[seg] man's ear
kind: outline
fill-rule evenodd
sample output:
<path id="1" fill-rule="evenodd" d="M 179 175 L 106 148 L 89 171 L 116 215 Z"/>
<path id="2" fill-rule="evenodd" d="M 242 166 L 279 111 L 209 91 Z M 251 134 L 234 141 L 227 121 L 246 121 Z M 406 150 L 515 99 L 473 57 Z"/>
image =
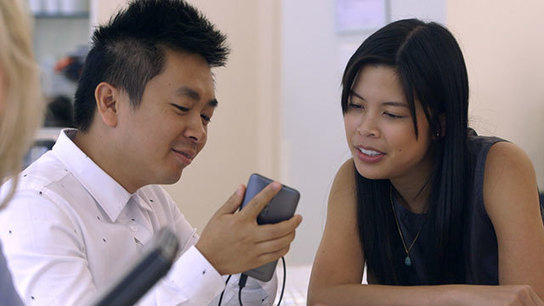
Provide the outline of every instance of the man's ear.
<path id="1" fill-rule="evenodd" d="M 106 125 L 110 127 L 116 127 L 118 123 L 119 94 L 119 90 L 114 86 L 106 82 L 102 82 L 97 85 L 95 92 L 95 97 L 97 113 L 104 123 Z"/>

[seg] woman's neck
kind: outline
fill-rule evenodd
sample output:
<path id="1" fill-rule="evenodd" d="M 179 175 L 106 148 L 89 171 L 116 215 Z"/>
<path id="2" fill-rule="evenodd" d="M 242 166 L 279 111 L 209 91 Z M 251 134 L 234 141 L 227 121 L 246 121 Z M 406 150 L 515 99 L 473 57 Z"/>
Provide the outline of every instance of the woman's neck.
<path id="1" fill-rule="evenodd" d="M 430 193 L 430 185 L 428 184 L 421 186 L 410 186 L 398 189 L 397 184 L 392 182 L 393 186 L 396 191 L 394 194 L 401 205 L 402 205 L 412 212 L 420 214 L 427 212 L 427 206 L 428 200 Z"/>
<path id="2" fill-rule="evenodd" d="M 423 213 L 427 211 L 428 201 L 431 190 L 431 183 L 430 179 L 431 175 L 431 169 L 430 165 L 428 171 L 422 171 L 408 177 L 396 178 L 390 180 L 396 192 L 394 194 L 401 205 L 402 205 L 412 212 L 417 213 Z"/>

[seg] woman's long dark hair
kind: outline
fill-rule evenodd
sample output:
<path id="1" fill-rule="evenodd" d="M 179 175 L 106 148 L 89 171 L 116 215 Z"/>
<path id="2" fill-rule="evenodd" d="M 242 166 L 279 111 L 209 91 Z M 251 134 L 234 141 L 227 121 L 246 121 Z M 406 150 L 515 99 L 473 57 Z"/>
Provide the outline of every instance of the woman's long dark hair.
<path id="1" fill-rule="evenodd" d="M 427 205 L 427 217 L 422 230 L 428 238 L 417 243 L 424 243 L 423 252 L 428 277 L 427 284 L 461 283 L 464 279 L 463 224 L 463 209 L 471 184 L 469 172 L 469 158 L 467 144 L 468 116 L 468 78 L 463 55 L 453 35 L 438 23 L 426 23 L 413 18 L 394 22 L 382 28 L 365 40 L 350 59 L 343 75 L 341 106 L 344 114 L 347 110 L 350 93 L 359 72 L 365 65 L 384 65 L 395 69 L 405 93 L 413 120 L 416 136 L 430 131 L 418 131 L 414 100 L 419 99 L 433 135 L 438 130 L 442 130 L 443 137 L 433 141 L 433 168 L 429 182 L 431 190 Z M 369 275 L 380 284 L 405 285 L 417 285 L 409 281 L 409 271 L 402 262 L 404 251 L 396 226 L 390 201 L 391 184 L 389 180 L 373 180 L 362 177 L 355 171 L 358 194 L 358 226 Z M 441 125 L 441 120 L 445 120 L 445 127 Z"/>

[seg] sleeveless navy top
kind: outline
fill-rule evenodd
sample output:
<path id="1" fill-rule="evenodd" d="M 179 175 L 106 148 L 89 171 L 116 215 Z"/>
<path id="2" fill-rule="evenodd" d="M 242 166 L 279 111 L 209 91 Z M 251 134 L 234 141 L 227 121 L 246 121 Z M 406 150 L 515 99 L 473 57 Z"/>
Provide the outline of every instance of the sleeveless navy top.
<path id="1" fill-rule="evenodd" d="M 493 144 L 505 140 L 495 137 L 478 136 L 471 130 L 469 134 L 468 145 L 472 160 L 473 174 L 473 190 L 465 209 L 464 249 L 466 255 L 465 278 L 464 284 L 498 285 L 498 248 L 496 235 L 492 223 L 485 210 L 483 198 L 483 188 L 485 165 L 488 152 Z M 395 208 L 406 244 L 410 245 L 419 230 L 425 216 L 424 214 L 414 214 L 396 201 L 394 201 Z M 428 276 L 423 260 L 421 248 L 416 241 L 410 253 L 414 273 L 411 282 L 415 285 L 429 283 Z M 427 233 L 422 233 L 418 239 L 425 240 Z"/>

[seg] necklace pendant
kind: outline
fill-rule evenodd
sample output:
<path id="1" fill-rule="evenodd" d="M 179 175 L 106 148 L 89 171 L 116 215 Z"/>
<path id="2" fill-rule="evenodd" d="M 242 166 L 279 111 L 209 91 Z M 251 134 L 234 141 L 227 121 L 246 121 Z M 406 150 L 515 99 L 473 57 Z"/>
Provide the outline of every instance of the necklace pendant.
<path id="1" fill-rule="evenodd" d="M 404 263 L 406 266 L 410 266 L 412 265 L 411 258 L 408 256 L 406 256 L 404 262 Z"/>

